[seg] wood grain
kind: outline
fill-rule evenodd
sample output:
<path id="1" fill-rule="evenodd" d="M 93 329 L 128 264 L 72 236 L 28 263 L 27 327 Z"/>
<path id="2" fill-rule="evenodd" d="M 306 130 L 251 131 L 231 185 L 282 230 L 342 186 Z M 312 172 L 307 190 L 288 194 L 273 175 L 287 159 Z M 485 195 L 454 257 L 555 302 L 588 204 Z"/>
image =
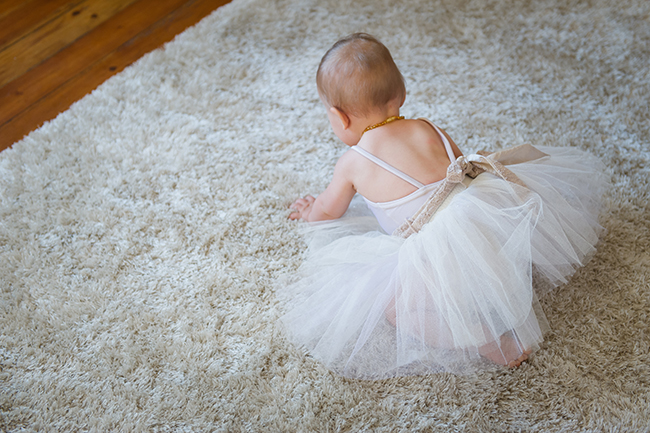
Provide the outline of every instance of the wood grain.
<path id="1" fill-rule="evenodd" d="M 0 106 L 3 110 L 0 114 L 0 125 L 3 125 L 88 67 L 97 62 L 143 31 L 181 7 L 188 0 L 140 0 L 125 9 L 108 21 L 93 30 L 41 64 L 32 69 L 7 85 L 0 89 Z"/>
<path id="2" fill-rule="evenodd" d="M 35 30 L 49 21 L 71 9 L 84 1 L 82 0 L 31 0 L 33 1 L 17 2 L 20 6 L 3 16 L 0 13 L 0 51 L 1 51 Z"/>
<path id="3" fill-rule="evenodd" d="M 110 18 L 135 0 L 86 0 L 70 9 L 65 11 L 0 51 L 0 86 L 3 86 L 27 71 L 35 64 L 39 63 L 56 53 L 86 33 Z"/>
<path id="4" fill-rule="evenodd" d="M 0 90 L 0 106 L 11 108 L 13 116 L 0 124 L 0 149 L 6 148 L 46 121 L 51 119 L 88 93 L 112 75 L 119 72 L 146 53 L 160 46 L 230 0 L 185 0 L 179 5 L 177 0 L 140 0 L 108 22 L 97 28 L 37 68 Z M 59 77 L 45 79 L 48 71 L 63 70 Z M 83 61 L 75 62 L 71 59 L 79 57 L 86 53 Z M 26 98 L 38 100 L 32 104 L 21 100 Z M 121 32 L 121 37 L 109 36 Z M 97 48 L 94 54 L 85 52 L 93 51 L 93 47 Z M 167 9 L 174 9 L 167 14 Z"/>
<path id="5" fill-rule="evenodd" d="M 1 18 L 11 13 L 17 9 L 25 5 L 33 2 L 35 0 L 25 0 L 21 2 L 14 0 L 0 0 L 0 18 Z"/>

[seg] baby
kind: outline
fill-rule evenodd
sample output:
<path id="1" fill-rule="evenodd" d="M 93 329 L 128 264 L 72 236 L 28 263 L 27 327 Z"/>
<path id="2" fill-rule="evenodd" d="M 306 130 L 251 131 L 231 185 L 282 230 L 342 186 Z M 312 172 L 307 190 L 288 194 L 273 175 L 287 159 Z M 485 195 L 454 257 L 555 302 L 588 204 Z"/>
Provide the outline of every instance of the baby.
<path id="1" fill-rule="evenodd" d="M 405 101 L 406 91 L 403 78 L 388 49 L 374 37 L 363 33 L 356 33 L 338 41 L 322 58 L 317 74 L 318 94 L 326 108 L 330 124 L 337 137 L 354 150 L 346 152 L 336 164 L 332 181 L 324 192 L 316 198 L 309 196 L 296 200 L 291 206 L 292 212 L 289 218 L 316 221 L 336 219 L 345 213 L 355 193 L 362 195 L 386 232 L 390 233 L 414 213 L 429 196 L 431 192 L 445 176 L 448 165 L 462 153 L 446 133 L 425 120 L 408 120 L 400 116 L 400 108 Z M 526 359 L 529 352 L 521 349 L 515 340 L 506 335 L 500 338 L 500 345 L 494 342 L 477 348 L 481 355 L 498 363 L 516 366 Z M 386 316 L 391 325 L 396 326 L 395 300 L 391 300 L 386 309 Z M 444 346 L 443 338 L 430 332 L 424 338 L 432 346 Z M 416 330 L 410 331 L 415 334 L 425 334 Z"/>
<path id="2" fill-rule="evenodd" d="M 446 133 L 426 119 L 404 119 L 399 113 L 405 98 L 405 83 L 387 48 L 370 35 L 359 33 L 340 40 L 324 55 L 317 72 L 318 91 L 335 134 L 351 148 L 337 161 L 330 185 L 316 198 L 309 196 L 294 201 L 290 218 L 308 221 L 334 220 L 344 215 L 355 193 L 361 194 L 383 230 L 363 218 L 346 218 L 314 225 L 313 233 L 326 235 L 311 244 L 297 282 L 277 292 L 289 300 L 282 321 L 291 340 L 332 370 L 347 377 L 372 379 L 444 371 L 465 373 L 494 364 L 518 366 L 539 347 L 548 328 L 533 281 L 545 281 L 551 289 L 564 283 L 593 253 L 602 228 L 597 222 L 608 180 L 600 160 L 576 148 L 523 145 L 501 151 L 464 156 Z"/>
<path id="3" fill-rule="evenodd" d="M 418 187 L 392 173 L 358 152 L 359 148 L 366 151 L 425 185 L 430 185 L 444 178 L 450 162 L 441 137 L 431 125 L 422 120 L 407 120 L 398 114 L 405 100 L 406 92 L 403 78 L 387 48 L 375 38 L 367 34 L 358 33 L 339 40 L 324 56 L 317 71 L 317 83 L 319 95 L 327 110 L 328 117 L 333 130 L 339 139 L 349 146 L 357 146 L 357 152 L 348 151 L 337 162 L 332 180 L 326 190 L 316 198 L 309 196 L 298 199 L 292 205 L 290 218 L 311 221 L 335 219 L 343 215 L 355 193 L 359 193 L 368 201 L 376 203 L 390 202 L 416 192 Z M 445 137 L 449 140 L 455 157 L 461 156 L 460 150 L 445 133 Z"/>

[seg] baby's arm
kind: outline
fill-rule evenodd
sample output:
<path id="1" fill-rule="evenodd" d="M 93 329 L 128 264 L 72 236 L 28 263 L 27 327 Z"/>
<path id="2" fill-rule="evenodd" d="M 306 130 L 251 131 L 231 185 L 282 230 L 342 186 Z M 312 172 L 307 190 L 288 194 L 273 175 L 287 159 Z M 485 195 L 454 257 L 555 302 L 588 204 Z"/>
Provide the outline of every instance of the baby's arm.
<path id="1" fill-rule="evenodd" d="M 291 206 L 292 212 L 289 218 L 293 220 L 298 219 L 302 219 L 309 222 L 335 219 L 341 217 L 347 209 L 356 191 L 349 175 L 351 161 L 346 153 L 340 158 L 335 167 L 333 178 L 326 190 L 316 198 L 309 195 L 303 198 L 296 200 Z"/>

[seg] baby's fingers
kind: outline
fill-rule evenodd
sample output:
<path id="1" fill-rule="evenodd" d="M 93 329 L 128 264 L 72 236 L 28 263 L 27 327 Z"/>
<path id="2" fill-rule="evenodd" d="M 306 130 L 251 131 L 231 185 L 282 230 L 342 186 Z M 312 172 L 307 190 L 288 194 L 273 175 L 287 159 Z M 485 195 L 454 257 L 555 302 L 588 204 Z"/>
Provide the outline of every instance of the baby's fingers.
<path id="1" fill-rule="evenodd" d="M 308 212 L 308 208 L 312 205 L 315 200 L 316 199 L 312 196 L 309 195 L 302 198 L 297 199 L 294 203 L 290 205 L 292 213 L 287 217 L 292 220 L 302 219 Z"/>
<path id="2" fill-rule="evenodd" d="M 311 196 L 305 196 L 307 197 L 297 199 L 290 207 L 291 208 L 300 210 L 312 204 L 314 200 L 315 199 Z"/>

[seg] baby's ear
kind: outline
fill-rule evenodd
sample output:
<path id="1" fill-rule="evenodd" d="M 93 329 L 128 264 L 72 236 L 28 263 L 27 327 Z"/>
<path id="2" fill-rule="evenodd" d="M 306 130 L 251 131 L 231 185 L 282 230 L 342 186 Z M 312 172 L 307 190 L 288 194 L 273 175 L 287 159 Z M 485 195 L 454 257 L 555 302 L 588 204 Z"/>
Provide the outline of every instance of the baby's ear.
<path id="1" fill-rule="evenodd" d="M 336 107 L 330 107 L 330 112 L 334 114 L 339 120 L 341 123 L 342 128 L 345 130 L 349 128 L 350 124 L 350 119 L 348 115 L 346 114 L 341 110 Z"/>
<path id="2" fill-rule="evenodd" d="M 389 107 L 398 109 L 402 107 L 405 101 L 406 97 L 406 93 L 400 94 L 402 95 L 397 96 L 389 101 L 388 104 Z"/>

